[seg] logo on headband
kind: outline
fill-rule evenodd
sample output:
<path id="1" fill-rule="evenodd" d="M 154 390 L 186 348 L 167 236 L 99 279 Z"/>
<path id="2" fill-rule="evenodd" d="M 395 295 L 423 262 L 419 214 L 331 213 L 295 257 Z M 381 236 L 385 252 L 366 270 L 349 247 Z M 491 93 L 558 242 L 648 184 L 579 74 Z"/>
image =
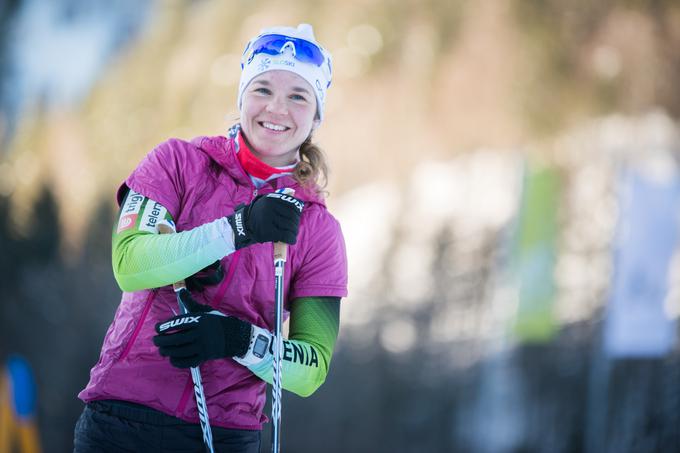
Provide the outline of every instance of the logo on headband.
<path id="1" fill-rule="evenodd" d="M 283 66 L 294 67 L 296 66 L 295 62 L 290 60 L 280 60 L 278 61 L 271 62 L 273 63 L 271 64 Z"/>
<path id="2" fill-rule="evenodd" d="M 271 59 L 269 58 L 264 58 L 258 65 L 258 71 L 262 72 L 263 71 L 267 70 L 271 64 Z"/>

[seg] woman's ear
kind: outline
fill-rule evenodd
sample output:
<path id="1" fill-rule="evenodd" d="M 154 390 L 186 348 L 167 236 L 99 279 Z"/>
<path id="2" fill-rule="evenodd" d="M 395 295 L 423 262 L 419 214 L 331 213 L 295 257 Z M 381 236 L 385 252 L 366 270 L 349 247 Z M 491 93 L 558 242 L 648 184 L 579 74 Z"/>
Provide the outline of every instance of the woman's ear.
<path id="1" fill-rule="evenodd" d="M 321 121 L 319 119 L 315 119 L 313 122 L 311 132 L 315 131 L 320 125 Z"/>

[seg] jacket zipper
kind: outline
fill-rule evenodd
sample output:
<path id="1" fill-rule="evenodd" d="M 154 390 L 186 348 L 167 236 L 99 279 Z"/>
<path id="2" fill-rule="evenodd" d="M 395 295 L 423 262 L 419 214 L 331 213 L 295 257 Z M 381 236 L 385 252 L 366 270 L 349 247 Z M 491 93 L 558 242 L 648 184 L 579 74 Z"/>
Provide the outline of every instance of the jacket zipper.
<path id="1" fill-rule="evenodd" d="M 233 277 L 240 256 L 241 250 L 235 251 L 224 280 L 218 289 L 218 290 L 210 305 L 216 308 L 226 292 Z M 191 376 L 189 376 L 183 392 L 177 406 L 176 412 L 177 416 L 181 415 L 184 411 L 191 394 L 193 383 Z M 258 189 L 255 187 L 252 192 L 252 196 L 251 203 L 258 194 Z M 250 177 L 243 171 L 247 178 L 250 180 Z"/>
<path id="2" fill-rule="evenodd" d="M 151 306 L 151 303 L 156 294 L 157 290 L 155 289 L 149 292 L 149 294 L 146 300 L 142 313 L 138 322 L 126 346 L 121 355 L 119 360 L 123 360 L 129 353 L 136 339 L 140 332 L 146 317 L 147 316 Z"/>
<path id="3" fill-rule="evenodd" d="M 191 374 L 190 372 L 183 392 L 178 404 L 176 411 L 176 416 L 179 417 L 184 411 L 184 410 L 192 392 L 193 384 Z M 207 405 L 207 400 L 206 403 Z"/>
<path id="4" fill-rule="evenodd" d="M 236 266 L 239 260 L 240 256 L 241 250 L 235 251 L 225 277 L 222 283 L 218 289 L 211 303 L 214 308 L 217 308 L 220 301 L 224 295 L 232 279 L 235 272 Z"/>

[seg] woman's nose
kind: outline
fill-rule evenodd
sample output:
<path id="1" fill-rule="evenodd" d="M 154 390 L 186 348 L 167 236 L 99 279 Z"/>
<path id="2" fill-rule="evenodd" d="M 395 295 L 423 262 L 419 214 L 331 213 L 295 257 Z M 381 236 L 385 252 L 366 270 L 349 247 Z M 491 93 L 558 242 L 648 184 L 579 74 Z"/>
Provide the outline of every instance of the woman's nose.
<path id="1" fill-rule="evenodd" d="M 287 106 L 284 99 L 277 96 L 273 96 L 270 100 L 267 105 L 267 111 L 271 113 L 280 114 L 287 114 Z"/>

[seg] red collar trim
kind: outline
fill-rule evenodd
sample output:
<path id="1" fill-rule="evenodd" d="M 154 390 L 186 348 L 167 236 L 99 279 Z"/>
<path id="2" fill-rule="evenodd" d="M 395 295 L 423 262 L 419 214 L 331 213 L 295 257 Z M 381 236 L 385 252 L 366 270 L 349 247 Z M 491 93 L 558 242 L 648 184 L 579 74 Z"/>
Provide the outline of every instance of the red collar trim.
<path id="1" fill-rule="evenodd" d="M 268 180 L 271 176 L 281 174 L 288 174 L 292 173 L 292 168 L 284 169 L 275 168 L 263 162 L 253 155 L 249 147 L 246 143 L 241 132 L 239 130 L 237 141 L 238 139 L 238 152 L 236 155 L 243 168 L 249 175 L 262 180 Z"/>

